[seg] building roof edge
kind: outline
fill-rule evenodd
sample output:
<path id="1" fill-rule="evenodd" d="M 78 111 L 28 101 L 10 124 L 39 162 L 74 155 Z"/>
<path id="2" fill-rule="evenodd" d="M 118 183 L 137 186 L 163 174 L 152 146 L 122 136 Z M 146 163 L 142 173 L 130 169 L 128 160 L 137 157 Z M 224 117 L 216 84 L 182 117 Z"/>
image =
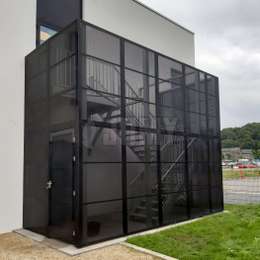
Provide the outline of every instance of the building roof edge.
<path id="1" fill-rule="evenodd" d="M 152 8 L 143 3 L 138 0 L 131 0 L 134 2 L 139 5 L 140 5 L 145 8 L 161 17 L 169 22 L 173 24 L 190 33 L 194 35 L 195 33 L 181 25 L 177 23 L 171 19 L 164 15 Z"/>

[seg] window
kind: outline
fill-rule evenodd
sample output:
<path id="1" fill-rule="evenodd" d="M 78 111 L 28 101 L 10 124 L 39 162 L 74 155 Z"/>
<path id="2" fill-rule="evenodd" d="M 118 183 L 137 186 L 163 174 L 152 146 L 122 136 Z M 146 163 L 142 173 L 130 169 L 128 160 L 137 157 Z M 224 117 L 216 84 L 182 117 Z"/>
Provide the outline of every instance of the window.
<path id="1" fill-rule="evenodd" d="M 58 32 L 54 30 L 45 26 L 40 26 L 40 44 L 44 43 L 44 42 L 57 33 Z"/>

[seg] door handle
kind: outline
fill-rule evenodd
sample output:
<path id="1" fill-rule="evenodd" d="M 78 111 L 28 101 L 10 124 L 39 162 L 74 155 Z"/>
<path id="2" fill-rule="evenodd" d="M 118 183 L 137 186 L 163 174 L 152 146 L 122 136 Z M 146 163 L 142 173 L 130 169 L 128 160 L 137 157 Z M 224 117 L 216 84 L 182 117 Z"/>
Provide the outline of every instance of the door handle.
<path id="1" fill-rule="evenodd" d="M 47 182 L 46 185 L 46 189 L 49 190 L 52 188 L 53 182 L 51 180 Z"/>

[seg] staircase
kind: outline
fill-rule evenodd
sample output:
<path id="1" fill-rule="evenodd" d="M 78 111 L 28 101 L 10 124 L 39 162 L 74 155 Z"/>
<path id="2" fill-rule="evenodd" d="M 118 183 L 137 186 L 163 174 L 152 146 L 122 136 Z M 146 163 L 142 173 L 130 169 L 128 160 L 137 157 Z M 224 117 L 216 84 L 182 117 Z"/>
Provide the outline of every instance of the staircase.
<path id="1" fill-rule="evenodd" d="M 86 83 L 88 88 L 99 91 L 98 96 L 94 94 L 92 98 L 88 93 L 88 113 L 95 114 L 99 121 L 117 123 L 121 116 L 120 106 L 121 107 L 120 98 L 114 98 L 106 93 L 110 93 L 120 95 L 120 72 L 116 66 L 91 58 L 87 60 L 87 74 Z M 166 161 L 174 161 L 174 163 L 163 164 L 161 168 L 161 176 L 162 174 L 161 184 L 162 198 L 164 207 L 171 202 L 167 193 L 171 192 L 173 185 L 176 193 L 182 190 L 185 183 L 184 179 L 184 174 L 176 174 L 176 170 L 178 163 L 182 161 L 185 155 L 184 141 L 179 139 L 176 135 L 169 140 L 163 140 L 161 144 L 161 157 Z M 126 123 L 129 125 L 144 127 L 155 127 L 156 117 L 148 110 L 145 116 L 145 110 L 141 103 L 143 99 L 139 97 L 133 88 L 126 81 L 127 91 L 127 96 L 137 99 L 129 101 L 126 105 Z M 128 131 L 126 135 L 126 140 L 128 148 L 133 152 L 140 161 L 144 161 L 145 157 L 149 155 L 150 161 L 155 161 L 157 154 L 156 145 L 147 146 L 147 134 L 140 132 Z M 142 199 L 130 214 L 130 220 L 137 222 L 144 223 L 148 222 L 154 226 L 158 221 L 158 213 L 159 205 L 156 197 L 155 199 Z M 128 184 L 130 186 L 138 185 L 137 181 L 140 181 L 145 174 L 145 170 L 135 176 Z M 93 148 L 102 131 L 102 129 L 95 133 L 92 143 Z M 193 138 L 189 143 L 187 149 L 189 149 L 197 138 Z M 156 184 L 152 192 L 156 195 L 158 191 L 158 187 Z M 180 194 L 177 200 L 181 202 L 186 198 Z M 155 140 L 148 140 L 153 144 Z M 178 124 L 177 120 L 174 124 Z"/>
<path id="2" fill-rule="evenodd" d="M 179 192 L 185 190 L 185 185 L 184 174 L 179 174 L 175 172 L 176 168 L 179 162 L 184 158 L 185 154 L 185 149 L 181 150 L 179 148 L 176 153 L 178 154 L 176 161 L 172 163 L 161 166 L 161 175 L 162 173 L 161 182 L 161 193 L 163 208 L 172 202 L 171 196 L 168 194 L 173 191 L 172 187 L 174 186 L 174 192 L 180 196 L 174 201 L 175 208 L 179 205 L 183 205 L 186 201 L 186 197 L 184 193 Z M 144 223 L 151 218 L 153 226 L 157 224 L 159 220 L 158 212 L 159 206 L 157 197 L 155 197 L 150 202 L 145 199 L 141 201 L 139 206 L 137 206 L 131 214 L 130 219 L 134 221 Z M 167 147 L 170 146 L 166 144 L 166 146 L 161 148 L 161 155 L 167 153 Z M 192 145 L 196 140 L 194 137 L 188 144 L 187 149 L 191 149 Z M 156 195 L 158 191 L 158 185 L 156 185 L 153 191 L 154 195 Z M 134 180 L 130 185 L 134 185 L 136 180 L 142 176 L 140 174 L 139 177 Z M 147 212 L 150 207 L 150 212 Z M 147 218 L 147 216 L 153 216 L 151 217 Z M 174 143 L 178 144 L 178 141 Z"/>

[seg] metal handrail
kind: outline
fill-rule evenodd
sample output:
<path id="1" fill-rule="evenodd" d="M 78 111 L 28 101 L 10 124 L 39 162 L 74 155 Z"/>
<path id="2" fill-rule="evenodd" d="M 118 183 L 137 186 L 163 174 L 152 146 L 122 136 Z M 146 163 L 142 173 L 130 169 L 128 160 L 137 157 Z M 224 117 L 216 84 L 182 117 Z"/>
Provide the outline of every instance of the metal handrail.
<path id="1" fill-rule="evenodd" d="M 162 181 L 166 179 L 170 172 L 173 168 L 178 162 L 182 157 L 184 154 L 185 156 L 185 151 L 186 150 L 182 151 L 182 153 L 177 157 L 176 162 L 175 162 L 172 164 L 171 165 L 167 171 L 162 177 Z M 187 147 L 187 149 L 189 149 L 197 138 L 193 138 L 190 142 Z"/>

